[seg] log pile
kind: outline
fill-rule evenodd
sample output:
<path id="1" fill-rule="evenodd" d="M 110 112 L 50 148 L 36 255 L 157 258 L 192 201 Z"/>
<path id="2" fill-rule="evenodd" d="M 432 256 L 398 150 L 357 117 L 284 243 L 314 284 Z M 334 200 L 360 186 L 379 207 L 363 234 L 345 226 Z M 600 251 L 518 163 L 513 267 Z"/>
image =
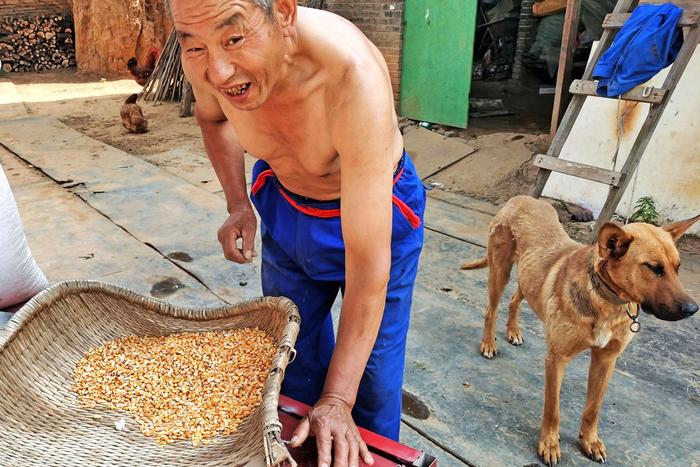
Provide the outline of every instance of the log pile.
<path id="1" fill-rule="evenodd" d="M 72 18 L 64 15 L 29 17 L 0 17 L 0 61 L 5 72 L 19 72 L 51 70 L 76 66 L 74 38 Z"/>

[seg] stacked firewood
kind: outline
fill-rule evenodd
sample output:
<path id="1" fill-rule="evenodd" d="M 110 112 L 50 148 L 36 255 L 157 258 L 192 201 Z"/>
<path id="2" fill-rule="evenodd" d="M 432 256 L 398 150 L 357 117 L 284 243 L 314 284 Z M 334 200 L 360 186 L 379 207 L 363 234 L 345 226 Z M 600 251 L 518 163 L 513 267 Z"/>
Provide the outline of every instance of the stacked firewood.
<path id="1" fill-rule="evenodd" d="M 62 15 L 51 15 L 28 18 L 16 17 L 0 17 L 0 60 L 2 64 L 2 69 L 6 72 L 42 71 L 76 66 L 73 26 L 71 17 Z"/>

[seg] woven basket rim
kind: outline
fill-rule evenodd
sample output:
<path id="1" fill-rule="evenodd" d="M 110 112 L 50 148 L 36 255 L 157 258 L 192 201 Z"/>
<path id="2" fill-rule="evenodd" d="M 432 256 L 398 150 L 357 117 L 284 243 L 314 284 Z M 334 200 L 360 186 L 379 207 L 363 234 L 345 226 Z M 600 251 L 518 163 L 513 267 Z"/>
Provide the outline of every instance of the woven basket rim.
<path id="1" fill-rule="evenodd" d="M 144 295 L 126 287 L 110 284 L 95 280 L 70 280 L 58 282 L 41 291 L 21 307 L 5 324 L 4 328 L 0 330 L 0 353 L 25 326 L 34 319 L 41 310 L 47 307 L 57 300 L 66 296 L 78 294 L 85 291 L 100 292 L 126 299 L 157 314 L 178 319 L 193 321 L 209 321 L 223 318 L 227 318 L 246 313 L 249 309 L 272 305 L 289 310 L 293 308 L 298 317 L 297 307 L 291 300 L 285 297 L 259 297 L 234 304 L 208 308 L 204 307 L 190 308 L 172 304 Z"/>
<path id="2" fill-rule="evenodd" d="M 274 466 L 286 461 L 292 466 L 297 466 L 281 439 L 281 425 L 277 411 L 281 382 L 288 364 L 296 352 L 294 348 L 300 325 L 300 317 L 297 306 L 287 297 L 261 297 L 229 305 L 206 308 L 188 308 L 168 303 L 143 295 L 128 288 L 95 280 L 70 280 L 56 283 L 36 295 L 20 308 L 0 330 L 0 353 L 4 352 L 30 322 L 40 315 L 42 311 L 58 300 L 70 296 L 86 292 L 107 294 L 127 301 L 153 313 L 167 317 L 190 321 L 210 321 L 238 316 L 263 307 L 274 308 L 286 312 L 287 320 L 281 341 L 276 342 L 277 351 L 265 385 L 261 404 L 264 414 L 264 432 L 260 434 L 263 444 L 267 466 Z"/>

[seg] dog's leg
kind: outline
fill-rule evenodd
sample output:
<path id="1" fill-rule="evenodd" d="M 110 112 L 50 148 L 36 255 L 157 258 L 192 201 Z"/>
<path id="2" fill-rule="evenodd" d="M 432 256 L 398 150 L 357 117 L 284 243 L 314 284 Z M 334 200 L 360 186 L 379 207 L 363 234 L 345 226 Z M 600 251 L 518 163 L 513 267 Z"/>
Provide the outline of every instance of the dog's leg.
<path id="1" fill-rule="evenodd" d="M 485 317 L 484 330 L 481 346 L 481 354 L 485 357 L 490 359 L 497 355 L 496 334 L 496 317 L 501 297 L 509 279 L 515 255 L 515 243 L 512 233 L 508 227 L 501 225 L 491 229 L 488 243 L 487 252 L 489 269 L 488 284 L 488 306 Z"/>
<path id="2" fill-rule="evenodd" d="M 498 270 L 496 267 L 491 267 L 489 271 L 488 288 L 489 301 L 486 313 L 481 347 L 480 351 L 483 356 L 490 359 L 497 355 L 496 332 L 496 318 L 501 295 L 504 287 L 508 280 L 508 274 Z"/>
<path id="3" fill-rule="evenodd" d="M 524 297 L 520 288 L 518 287 L 512 297 L 509 304 L 509 311 L 507 325 L 507 341 L 514 345 L 521 345 L 524 341 L 519 324 L 519 320 L 520 304 Z"/>
<path id="4" fill-rule="evenodd" d="M 593 348 L 591 354 L 591 362 L 589 370 L 587 400 L 583 413 L 579 441 L 581 448 L 586 455 L 596 461 L 605 462 L 607 455 L 605 446 L 598 436 L 598 429 L 599 415 L 606 389 L 615 367 L 616 360 L 621 351 L 620 346 L 617 341 L 613 341 L 603 348 Z"/>
<path id="5" fill-rule="evenodd" d="M 559 420 L 560 422 L 559 402 L 560 390 L 566 364 L 568 363 L 569 359 L 556 354 L 549 350 L 545 359 L 545 387 L 544 408 L 538 452 L 544 463 L 548 465 L 553 465 L 557 463 L 561 457 L 559 439 Z"/>

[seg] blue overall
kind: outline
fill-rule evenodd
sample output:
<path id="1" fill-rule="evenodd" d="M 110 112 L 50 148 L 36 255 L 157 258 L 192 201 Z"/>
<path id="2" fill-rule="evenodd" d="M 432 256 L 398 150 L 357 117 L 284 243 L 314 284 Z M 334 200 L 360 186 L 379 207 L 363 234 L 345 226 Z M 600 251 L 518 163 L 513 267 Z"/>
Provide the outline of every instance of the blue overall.
<path id="1" fill-rule="evenodd" d="M 332 317 L 330 311 L 339 291 L 345 291 L 345 254 L 341 228 L 340 201 L 316 201 L 293 194 L 281 185 L 266 162 L 257 161 L 254 167 L 251 199 L 261 217 L 262 247 L 262 287 L 265 296 L 286 296 L 298 306 L 301 316 L 301 330 L 296 344 L 297 358 L 287 369 L 282 388 L 283 394 L 310 405 L 315 404 L 321 394 L 335 343 Z M 360 384 L 353 413 L 354 420 L 360 426 L 394 440 L 399 438 L 401 410 L 401 395 L 406 343 L 413 289 L 423 240 L 423 216 L 425 205 L 425 190 L 408 155 L 404 153 L 394 176 L 392 238 L 392 260 L 385 307 L 378 335 Z"/>
<path id="2" fill-rule="evenodd" d="M 663 69 L 673 63 L 683 43 L 683 35 L 681 29 L 676 26 L 684 10 L 671 3 L 661 5 L 643 4 L 636 7 L 615 37 L 611 45 L 598 61 L 593 72 L 593 77 L 598 79 L 597 93 L 602 96 L 613 97 L 623 94 L 638 85 L 645 83 Z"/>

